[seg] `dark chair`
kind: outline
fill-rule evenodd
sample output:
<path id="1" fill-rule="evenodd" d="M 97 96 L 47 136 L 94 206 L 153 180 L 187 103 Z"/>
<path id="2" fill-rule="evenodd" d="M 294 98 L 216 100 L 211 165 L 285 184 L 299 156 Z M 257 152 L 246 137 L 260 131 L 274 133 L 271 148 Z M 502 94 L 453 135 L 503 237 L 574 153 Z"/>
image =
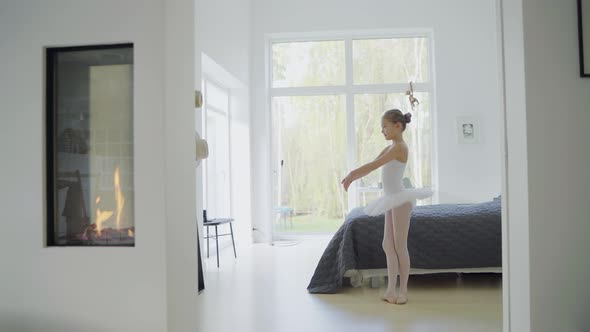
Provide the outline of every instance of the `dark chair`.
<path id="1" fill-rule="evenodd" d="M 233 248 L 234 252 L 234 256 L 237 257 L 234 238 L 233 234 L 233 230 L 232 223 L 235 220 L 232 218 L 223 218 L 207 219 L 206 210 L 203 210 L 203 225 L 207 227 L 207 236 L 205 237 L 207 240 L 207 258 L 209 258 L 209 238 L 215 238 L 216 243 L 217 265 L 219 269 L 219 248 L 218 237 L 223 236 L 231 235 Z M 218 226 L 222 224 L 229 224 L 230 228 L 230 233 L 224 234 L 218 234 Z M 215 235 L 210 237 L 209 230 L 209 226 L 215 226 Z"/>

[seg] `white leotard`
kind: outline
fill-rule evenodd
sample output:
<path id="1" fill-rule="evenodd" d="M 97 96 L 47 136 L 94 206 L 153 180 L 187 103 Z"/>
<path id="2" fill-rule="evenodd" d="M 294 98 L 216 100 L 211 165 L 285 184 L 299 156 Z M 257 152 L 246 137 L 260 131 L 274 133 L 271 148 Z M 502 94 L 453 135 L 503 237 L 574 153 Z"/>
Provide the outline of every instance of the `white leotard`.
<path id="1" fill-rule="evenodd" d="M 364 211 L 367 215 L 374 216 L 383 214 L 389 210 L 409 202 L 414 206 L 416 205 L 416 200 L 423 199 L 430 197 L 434 193 L 429 189 L 424 188 L 410 189 L 406 189 L 403 185 L 402 181 L 406 165 L 407 164 L 395 159 L 382 166 L 382 172 L 383 194 L 381 197 L 370 203 L 365 207 Z"/>

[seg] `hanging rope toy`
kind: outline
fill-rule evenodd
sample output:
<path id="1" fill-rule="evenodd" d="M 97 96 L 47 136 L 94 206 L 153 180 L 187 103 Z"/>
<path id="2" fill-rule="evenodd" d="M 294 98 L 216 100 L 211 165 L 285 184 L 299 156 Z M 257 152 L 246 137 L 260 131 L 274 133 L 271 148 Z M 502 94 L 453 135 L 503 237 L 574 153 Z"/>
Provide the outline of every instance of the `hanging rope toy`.
<path id="1" fill-rule="evenodd" d="M 409 97 L 410 107 L 411 105 L 412 110 L 415 110 L 416 105 L 418 105 L 420 104 L 418 99 L 414 97 L 413 92 L 413 84 L 410 80 L 409 86 L 410 84 L 410 89 L 406 91 L 406 95 L 410 96 Z"/>

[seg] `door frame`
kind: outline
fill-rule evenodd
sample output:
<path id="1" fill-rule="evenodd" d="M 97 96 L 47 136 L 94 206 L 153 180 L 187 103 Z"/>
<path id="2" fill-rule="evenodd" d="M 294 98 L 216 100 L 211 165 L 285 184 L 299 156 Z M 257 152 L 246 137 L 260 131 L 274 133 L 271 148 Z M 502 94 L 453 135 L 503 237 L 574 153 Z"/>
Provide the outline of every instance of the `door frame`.
<path id="1" fill-rule="evenodd" d="M 499 87 L 499 110 L 501 146 L 502 232 L 503 302 L 503 331 L 530 331 L 531 316 L 530 307 L 530 283 L 529 231 L 528 176 L 526 123 L 526 103 L 523 26 L 523 0 L 492 0 L 496 10 L 496 25 L 498 65 L 497 79 Z M 264 67 L 266 85 L 260 95 L 263 99 L 265 108 L 260 108 L 261 112 L 269 112 L 269 78 L 268 66 Z M 273 221 L 272 211 L 266 211 L 260 221 Z M 271 124 L 266 117 L 263 127 L 266 135 L 270 132 Z M 272 206 L 272 194 L 267 200 L 264 205 Z M 257 173 L 255 181 L 266 182 Z M 268 53 L 266 49 L 264 62 L 268 63 Z M 270 193 L 272 185 L 265 184 Z M 270 161 L 264 160 L 264 167 Z M 268 236 L 265 241 L 271 240 Z"/>
<path id="2" fill-rule="evenodd" d="M 202 118 L 201 129 L 203 133 L 203 136 L 206 140 L 208 132 L 208 123 L 207 116 L 210 111 L 215 113 L 224 115 L 227 121 L 228 135 L 227 134 L 228 150 L 228 168 L 229 204 L 229 215 L 224 217 L 233 217 L 234 210 L 233 205 L 232 158 L 232 152 L 231 113 L 231 88 L 227 87 L 209 75 L 203 73 L 202 76 L 203 101 L 202 108 Z M 208 106 L 207 101 L 207 88 L 208 84 L 214 85 L 217 89 L 221 90 L 227 94 L 227 111 L 225 111 L 218 109 L 214 106 Z M 208 159 L 204 159 L 202 163 L 203 169 L 203 186 L 202 190 L 203 196 L 203 204 L 208 203 L 208 195 L 209 181 L 207 177 L 209 169 Z"/>

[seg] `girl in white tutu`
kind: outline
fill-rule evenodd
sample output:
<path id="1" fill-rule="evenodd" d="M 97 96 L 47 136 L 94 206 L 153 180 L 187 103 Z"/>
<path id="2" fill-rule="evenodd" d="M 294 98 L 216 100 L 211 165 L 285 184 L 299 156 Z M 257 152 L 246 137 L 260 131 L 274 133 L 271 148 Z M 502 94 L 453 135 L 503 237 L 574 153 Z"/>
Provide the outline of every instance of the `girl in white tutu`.
<path id="1" fill-rule="evenodd" d="M 342 181 L 343 186 L 346 191 L 352 182 L 365 176 L 382 166 L 382 179 L 384 194 L 378 199 L 367 205 L 364 210 L 367 215 L 374 216 L 385 214 L 384 236 L 382 245 L 386 255 L 388 275 L 388 287 L 381 299 L 391 303 L 400 304 L 407 304 L 407 286 L 410 268 L 410 260 L 407 243 L 411 215 L 417 199 L 423 199 L 432 195 L 432 191 L 428 189 L 405 189 L 402 183 L 402 179 L 408 158 L 408 147 L 403 138 L 403 134 L 407 124 L 411 122 L 411 113 L 403 114 L 399 109 L 392 109 L 384 113 L 382 117 L 382 132 L 386 140 L 392 141 L 391 145 L 385 148 L 374 161 L 368 163 L 350 172 Z M 400 282 L 399 293 L 396 289 L 398 271 L 400 276 Z"/>

